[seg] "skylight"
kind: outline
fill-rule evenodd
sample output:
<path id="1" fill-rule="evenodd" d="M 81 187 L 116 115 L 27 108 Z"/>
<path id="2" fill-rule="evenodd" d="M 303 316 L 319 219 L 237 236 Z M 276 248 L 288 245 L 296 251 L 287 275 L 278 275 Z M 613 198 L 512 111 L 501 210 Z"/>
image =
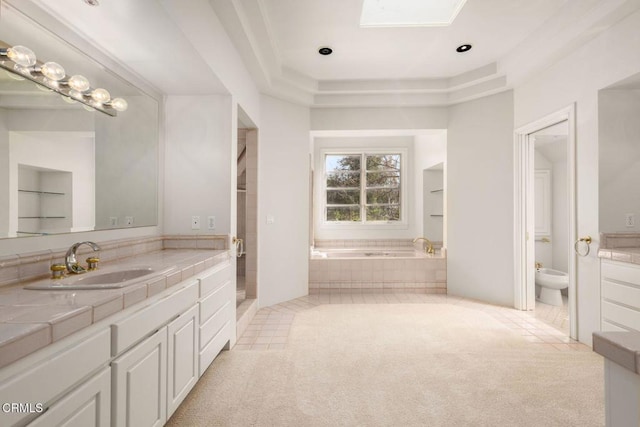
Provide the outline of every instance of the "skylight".
<path id="1" fill-rule="evenodd" d="M 451 24 L 464 5 L 466 0 L 364 0 L 360 23 L 360 27 L 398 27 L 421 26 L 447 26 Z"/>

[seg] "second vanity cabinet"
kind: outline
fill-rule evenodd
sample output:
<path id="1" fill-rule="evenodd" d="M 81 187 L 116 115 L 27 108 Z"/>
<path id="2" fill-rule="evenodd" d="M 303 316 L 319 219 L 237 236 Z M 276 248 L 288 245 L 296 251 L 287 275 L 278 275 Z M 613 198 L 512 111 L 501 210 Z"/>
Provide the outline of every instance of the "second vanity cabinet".
<path id="1" fill-rule="evenodd" d="M 603 259 L 601 263 L 601 331 L 640 331 L 640 265 Z"/>
<path id="2" fill-rule="evenodd" d="M 0 426 L 124 426 L 139 427 L 164 425 L 224 346 L 235 342 L 235 291 L 231 286 L 231 263 L 226 260 L 156 295 L 33 354 L 0 371 L 0 401 L 42 403 L 45 412 L 0 414 Z"/>

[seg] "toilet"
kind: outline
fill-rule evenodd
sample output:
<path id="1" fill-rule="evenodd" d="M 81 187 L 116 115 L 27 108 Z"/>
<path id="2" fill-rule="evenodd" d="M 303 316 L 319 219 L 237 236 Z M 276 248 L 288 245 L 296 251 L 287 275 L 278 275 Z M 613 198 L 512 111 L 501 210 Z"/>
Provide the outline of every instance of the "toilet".
<path id="1" fill-rule="evenodd" d="M 568 287 L 569 278 L 567 273 L 560 271 L 547 268 L 536 269 L 535 278 L 535 283 L 540 286 L 540 294 L 538 300 L 543 303 L 556 306 L 562 306 L 563 304 L 561 290 Z"/>

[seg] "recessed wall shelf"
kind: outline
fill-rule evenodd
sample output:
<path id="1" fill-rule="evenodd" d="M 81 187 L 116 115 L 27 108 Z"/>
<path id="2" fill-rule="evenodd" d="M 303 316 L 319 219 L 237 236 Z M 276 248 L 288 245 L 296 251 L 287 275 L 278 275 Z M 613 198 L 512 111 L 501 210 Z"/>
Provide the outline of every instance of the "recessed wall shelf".
<path id="1" fill-rule="evenodd" d="M 434 193 L 443 192 L 443 189 L 434 189 L 436 190 L 431 190 L 431 193 Z"/>
<path id="2" fill-rule="evenodd" d="M 432 214 L 429 216 L 434 217 L 443 217 L 443 214 Z"/>
<path id="3" fill-rule="evenodd" d="M 32 190 L 26 190 L 18 189 L 18 192 L 34 194 L 43 195 L 65 195 L 65 193 L 57 192 L 40 191 Z"/>

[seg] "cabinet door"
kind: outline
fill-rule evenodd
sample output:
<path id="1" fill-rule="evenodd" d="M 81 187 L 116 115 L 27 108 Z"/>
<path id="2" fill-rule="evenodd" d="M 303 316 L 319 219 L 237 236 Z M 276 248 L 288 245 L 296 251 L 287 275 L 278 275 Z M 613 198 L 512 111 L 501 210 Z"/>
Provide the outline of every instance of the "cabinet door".
<path id="1" fill-rule="evenodd" d="M 111 377 L 109 367 L 102 371 L 75 389 L 70 393 L 54 404 L 44 413 L 28 426 L 32 427 L 109 427 L 110 421 Z"/>
<path id="2" fill-rule="evenodd" d="M 166 422 L 166 403 L 167 347 L 167 328 L 164 327 L 117 359 L 112 362 L 112 425 L 117 426 L 138 427 L 161 426 Z"/>
<path id="3" fill-rule="evenodd" d="M 168 367 L 167 390 L 167 419 L 170 417 L 198 380 L 198 352 L 199 348 L 198 337 L 198 306 L 197 304 L 181 315 L 167 326 L 168 334 Z"/>

